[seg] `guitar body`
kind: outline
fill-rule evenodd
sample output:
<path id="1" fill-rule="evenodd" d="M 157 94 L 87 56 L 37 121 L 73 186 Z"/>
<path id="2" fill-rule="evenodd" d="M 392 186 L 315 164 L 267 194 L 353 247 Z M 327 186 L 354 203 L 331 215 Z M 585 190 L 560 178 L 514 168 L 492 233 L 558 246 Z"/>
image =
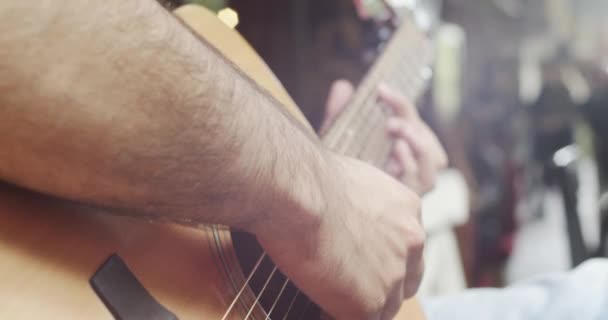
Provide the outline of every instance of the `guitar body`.
<path id="1" fill-rule="evenodd" d="M 0 185 L 0 319 L 115 319 L 92 288 L 89 280 L 112 253 L 120 256 L 137 279 L 157 301 L 181 319 L 221 319 L 245 283 L 246 276 L 242 271 L 233 245 L 232 234 L 227 228 L 219 226 L 194 228 L 107 214 L 97 209 L 86 208 L 38 195 L 6 185 Z M 250 46 L 236 33 L 219 22 L 213 14 L 200 7 L 186 6 L 176 10 L 176 14 L 256 82 L 289 109 L 294 116 L 305 123 L 304 118 L 293 101 L 266 65 Z M 250 310 L 250 319 L 266 319 L 266 313 L 255 301 L 255 293 L 247 288 L 239 297 L 238 303 L 226 319 L 244 319 Z M 399 319 L 424 319 L 415 301 L 404 303 Z"/>

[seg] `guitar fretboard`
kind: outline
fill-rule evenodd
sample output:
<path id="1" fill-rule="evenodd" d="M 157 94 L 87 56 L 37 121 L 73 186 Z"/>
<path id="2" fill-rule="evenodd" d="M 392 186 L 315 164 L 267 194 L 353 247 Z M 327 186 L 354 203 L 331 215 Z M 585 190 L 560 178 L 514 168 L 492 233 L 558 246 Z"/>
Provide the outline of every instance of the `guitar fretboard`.
<path id="1" fill-rule="evenodd" d="M 349 104 L 336 120 L 331 128 L 322 138 L 324 144 L 331 149 L 342 154 L 360 159 L 377 166 L 383 166 L 389 155 L 390 143 L 386 133 L 386 124 L 387 111 L 378 104 L 376 92 L 379 83 L 385 83 L 406 95 L 414 103 L 423 90 L 431 75 L 430 63 L 432 58 L 432 45 L 425 34 L 409 19 L 405 19 L 387 44 L 381 55 L 361 82 Z"/>

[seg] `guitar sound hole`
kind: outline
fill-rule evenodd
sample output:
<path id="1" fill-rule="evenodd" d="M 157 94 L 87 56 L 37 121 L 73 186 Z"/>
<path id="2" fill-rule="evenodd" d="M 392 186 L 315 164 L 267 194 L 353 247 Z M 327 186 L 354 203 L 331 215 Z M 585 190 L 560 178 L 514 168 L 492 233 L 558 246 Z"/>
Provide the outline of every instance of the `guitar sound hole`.
<path id="1" fill-rule="evenodd" d="M 292 320 L 315 320 L 320 319 L 320 309 L 313 303 L 289 281 L 284 290 L 280 293 L 287 279 L 284 275 L 277 270 L 261 295 L 261 293 L 275 266 L 268 256 L 266 257 L 254 275 L 250 283 L 250 287 L 256 297 L 260 295 L 260 303 L 267 314 L 272 310 L 268 319 L 277 320 L 285 319 Z M 245 277 L 249 275 L 263 251 L 254 236 L 247 233 L 233 231 L 232 236 L 234 248 Z M 241 305 L 239 309 L 246 310 L 251 306 Z"/>

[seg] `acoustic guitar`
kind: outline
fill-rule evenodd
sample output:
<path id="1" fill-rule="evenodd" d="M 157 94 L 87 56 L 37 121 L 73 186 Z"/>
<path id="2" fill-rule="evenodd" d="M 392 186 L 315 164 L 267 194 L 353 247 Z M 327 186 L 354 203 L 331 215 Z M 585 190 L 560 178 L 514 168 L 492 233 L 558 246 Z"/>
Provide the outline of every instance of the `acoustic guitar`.
<path id="1" fill-rule="evenodd" d="M 109 214 L 101 209 L 87 208 L 9 186 L 0 184 L 0 319 L 164 319 L 274 319 L 311 320 L 327 318 L 291 281 L 281 274 L 259 247 L 254 237 L 217 225 L 193 227 Z M 377 107 L 374 86 L 381 79 L 408 89 L 408 94 L 413 97 L 422 89 L 424 77 L 420 70 L 430 56 L 430 47 L 423 35 L 412 23 L 404 23 L 398 30 L 342 115 L 323 139 L 330 148 L 382 165 L 390 146 L 384 132 L 383 115 Z M 298 119 L 306 121 L 295 104 L 267 66 L 241 36 L 221 23 L 214 14 L 199 6 L 190 5 L 176 9 L 175 14 L 195 32 L 212 44 L 247 75 L 276 98 Z M 415 299 L 404 303 L 397 319 L 414 320 L 425 318 Z"/>

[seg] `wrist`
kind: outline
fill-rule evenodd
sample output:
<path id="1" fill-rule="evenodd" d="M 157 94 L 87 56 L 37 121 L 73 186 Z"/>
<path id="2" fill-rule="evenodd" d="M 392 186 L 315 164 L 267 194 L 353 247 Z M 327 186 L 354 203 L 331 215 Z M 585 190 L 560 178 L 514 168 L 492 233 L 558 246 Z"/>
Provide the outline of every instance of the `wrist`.
<path id="1" fill-rule="evenodd" d="M 281 237 L 286 236 L 291 237 L 298 236 L 294 233 L 310 234 L 319 227 L 327 210 L 329 202 L 337 189 L 336 184 L 339 165 L 339 156 L 325 149 L 317 148 L 316 152 L 306 152 L 310 157 L 301 160 L 293 166 L 284 166 L 276 170 L 274 189 L 266 199 L 266 203 L 258 207 L 266 211 L 256 214 L 261 218 L 255 220 L 247 230 L 259 236 L 271 234 L 275 237 Z"/>

